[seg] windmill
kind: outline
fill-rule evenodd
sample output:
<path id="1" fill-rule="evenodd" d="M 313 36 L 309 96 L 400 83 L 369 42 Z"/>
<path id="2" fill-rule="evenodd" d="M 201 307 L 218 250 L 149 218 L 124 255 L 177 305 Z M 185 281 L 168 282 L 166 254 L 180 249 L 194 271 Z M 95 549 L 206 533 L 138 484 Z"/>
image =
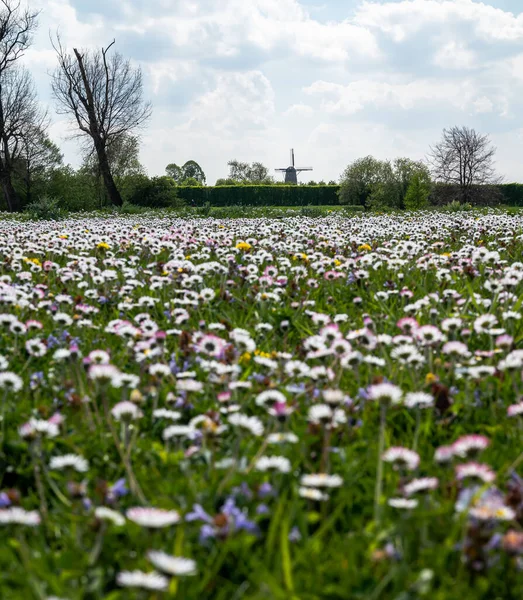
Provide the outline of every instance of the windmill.
<path id="1" fill-rule="evenodd" d="M 278 168 L 274 170 L 285 173 L 285 183 L 290 184 L 296 185 L 298 183 L 297 178 L 297 174 L 303 171 L 311 171 L 314 169 L 311 167 L 304 167 L 296 168 L 295 165 L 294 155 L 294 151 L 292 148 L 290 151 L 290 166 L 286 168 Z"/>

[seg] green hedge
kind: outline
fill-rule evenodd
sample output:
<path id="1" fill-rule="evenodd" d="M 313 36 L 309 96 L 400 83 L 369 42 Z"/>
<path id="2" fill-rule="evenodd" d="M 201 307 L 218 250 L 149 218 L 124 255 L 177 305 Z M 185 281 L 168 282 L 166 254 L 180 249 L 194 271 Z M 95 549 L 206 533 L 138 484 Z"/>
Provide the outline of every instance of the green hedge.
<path id="1" fill-rule="evenodd" d="M 197 187 L 182 186 L 177 189 L 177 196 L 190 206 L 203 206 L 207 203 L 214 207 L 233 206 L 328 206 L 339 205 L 338 191 L 339 185 L 312 186 L 278 185 L 243 185 L 239 186 Z"/>
<path id="2" fill-rule="evenodd" d="M 501 192 L 502 196 L 502 203 L 509 206 L 522 207 L 523 205 L 523 184 L 517 183 L 511 183 L 509 184 L 502 184 L 498 186 Z"/>
<path id="3" fill-rule="evenodd" d="M 517 183 L 509 183 L 511 184 L 486 185 L 473 186 L 470 200 L 471 204 L 481 206 L 493 206 L 504 205 L 518 207 L 523 207 L 523 184 Z M 438 206 L 443 206 L 450 203 L 455 200 L 460 200 L 460 191 L 459 186 L 437 183 L 433 185 L 430 200 L 431 204 Z"/>

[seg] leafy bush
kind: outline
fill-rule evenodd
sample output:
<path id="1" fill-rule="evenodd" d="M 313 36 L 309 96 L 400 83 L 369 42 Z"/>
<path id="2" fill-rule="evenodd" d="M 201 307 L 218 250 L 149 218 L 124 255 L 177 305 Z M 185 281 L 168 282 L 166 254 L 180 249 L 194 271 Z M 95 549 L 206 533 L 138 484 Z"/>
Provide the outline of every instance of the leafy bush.
<path id="1" fill-rule="evenodd" d="M 450 203 L 444 206 L 441 210 L 445 212 L 456 213 L 469 211 L 473 210 L 473 206 L 469 203 L 461 203 L 457 200 L 455 200 Z"/>
<path id="2" fill-rule="evenodd" d="M 137 189 L 130 199 L 130 203 L 138 206 L 155 208 L 174 207 L 183 206 L 184 202 L 177 194 L 177 187 L 175 182 L 172 178 L 165 176 L 153 177 Z"/>
<path id="3" fill-rule="evenodd" d="M 60 207 L 60 201 L 56 198 L 47 196 L 43 196 L 32 202 L 26 206 L 25 211 L 31 218 L 45 220 L 57 220 L 65 216 L 66 212 Z"/>
<path id="4" fill-rule="evenodd" d="M 211 214 L 212 208 L 209 202 L 207 202 L 201 207 L 197 207 L 195 210 L 195 215 L 200 217 L 204 217 L 205 218 L 210 216 Z"/>
<path id="5" fill-rule="evenodd" d="M 324 216 L 325 216 L 325 214 L 321 207 L 313 206 L 308 206 L 306 207 L 302 207 L 299 212 L 300 216 L 311 218 L 318 218 Z"/>

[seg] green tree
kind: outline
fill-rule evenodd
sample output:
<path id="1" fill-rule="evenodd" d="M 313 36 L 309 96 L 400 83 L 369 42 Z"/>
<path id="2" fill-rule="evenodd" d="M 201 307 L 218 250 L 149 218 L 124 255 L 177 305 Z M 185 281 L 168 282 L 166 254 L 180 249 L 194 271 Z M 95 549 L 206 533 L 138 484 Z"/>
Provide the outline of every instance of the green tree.
<path id="1" fill-rule="evenodd" d="M 48 180 L 46 184 L 46 195 L 58 199 L 61 206 L 70 210 L 91 210 L 99 207 L 99 201 L 97 195 L 96 182 L 92 175 L 88 173 L 83 169 L 75 170 L 69 165 L 65 165 L 52 170 L 48 176 Z"/>
<path id="2" fill-rule="evenodd" d="M 177 183 L 181 182 L 183 178 L 183 172 L 181 167 L 174 163 L 169 163 L 166 167 L 165 171 L 167 176 L 171 178 Z"/>
<path id="3" fill-rule="evenodd" d="M 405 205 L 405 200 L 408 189 L 414 176 L 419 176 L 421 182 L 430 187 L 431 178 L 429 168 L 422 161 L 415 161 L 411 159 L 402 157 L 394 160 L 392 167 L 397 186 L 398 186 L 398 193 L 400 200 L 400 206 L 402 209 Z"/>
<path id="4" fill-rule="evenodd" d="M 411 178 L 404 198 L 404 205 L 407 210 L 415 210 L 424 208 L 428 206 L 428 201 L 432 186 L 430 177 L 420 171 L 414 173 Z"/>
<path id="5" fill-rule="evenodd" d="M 183 180 L 187 179 L 192 178 L 196 179 L 199 184 L 204 185 L 206 182 L 206 177 L 204 172 L 200 165 L 194 160 L 189 160 L 184 164 L 182 168 L 183 176 Z"/>
<path id="6" fill-rule="evenodd" d="M 258 184 L 265 184 L 265 185 L 274 183 L 274 179 L 269 174 L 269 169 L 260 162 L 247 163 L 234 160 L 228 161 L 229 171 L 229 175 L 228 179 L 241 183 Z"/>
<path id="7" fill-rule="evenodd" d="M 20 152 L 13 165 L 14 169 L 14 185 L 24 200 L 24 204 L 28 204 L 40 196 L 48 195 L 48 186 L 54 171 L 62 166 L 63 156 L 59 148 L 48 136 L 45 129 L 35 125 L 27 130 L 20 142 Z"/>
<path id="8" fill-rule="evenodd" d="M 181 167 L 174 163 L 171 163 L 166 166 L 166 175 L 175 181 L 179 185 L 188 185 L 183 182 L 189 179 L 193 179 L 197 181 L 196 185 L 205 185 L 206 181 L 206 176 L 201 166 L 195 160 L 189 160 Z"/>
<path id="9" fill-rule="evenodd" d="M 218 178 L 215 184 L 215 187 L 227 186 L 231 186 L 240 185 L 240 182 L 234 179 L 228 178 Z"/>
<path id="10" fill-rule="evenodd" d="M 191 177 L 189 177 L 182 181 L 180 185 L 185 186 L 202 186 L 201 182 L 196 179 L 197 178 Z"/>
<path id="11" fill-rule="evenodd" d="M 380 197 L 380 203 L 388 192 L 395 197 L 396 191 L 392 189 L 394 180 L 392 167 L 389 161 L 381 161 L 371 156 L 367 156 L 356 160 L 347 167 L 342 176 L 339 194 L 340 204 L 361 205 L 365 206 L 369 205 L 371 196 L 374 192 L 374 203 L 375 205 Z M 381 186 L 378 192 L 377 185 Z"/>

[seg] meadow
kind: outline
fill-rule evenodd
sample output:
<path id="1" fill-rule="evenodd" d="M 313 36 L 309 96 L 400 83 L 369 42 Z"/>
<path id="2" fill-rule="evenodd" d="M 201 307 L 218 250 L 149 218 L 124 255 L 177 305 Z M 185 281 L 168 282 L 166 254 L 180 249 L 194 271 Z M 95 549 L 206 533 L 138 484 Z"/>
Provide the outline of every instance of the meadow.
<path id="1" fill-rule="evenodd" d="M 0 593 L 4 600 L 123 600 L 132 599 L 241 600 L 515 599 L 523 597 L 523 214 L 489 210 L 450 213 L 434 212 L 347 216 L 337 211 L 313 218 L 304 215 L 250 218 L 182 218 L 162 211 L 125 215 L 76 215 L 57 222 L 1 218 L 0 222 Z"/>

